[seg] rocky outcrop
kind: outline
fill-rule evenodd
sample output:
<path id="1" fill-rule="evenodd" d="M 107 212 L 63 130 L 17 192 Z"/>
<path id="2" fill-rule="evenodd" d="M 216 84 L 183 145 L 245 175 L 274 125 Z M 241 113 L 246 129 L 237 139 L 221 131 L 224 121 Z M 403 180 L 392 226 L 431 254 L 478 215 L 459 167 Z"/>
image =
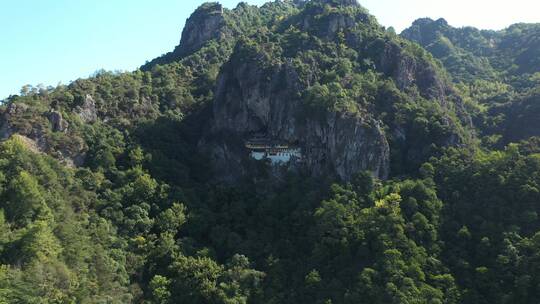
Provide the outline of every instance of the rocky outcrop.
<path id="1" fill-rule="evenodd" d="M 342 35 L 340 39 L 351 48 L 356 50 L 363 58 L 373 62 L 373 66 L 380 72 L 393 79 L 396 83 L 399 89 L 403 91 L 416 86 L 424 98 L 437 100 L 445 104 L 447 95 L 452 94 L 453 89 L 445 78 L 443 73 L 439 72 L 435 64 L 424 51 L 419 48 L 395 39 L 374 39 L 364 32 L 377 31 L 383 32 L 384 30 L 368 12 L 354 0 L 315 0 L 299 16 L 297 26 L 301 29 L 326 40 L 336 41 L 338 34 Z M 328 10 L 328 5 L 336 8 Z M 447 23 L 442 20 L 436 22 Z M 347 6 L 346 10 L 341 8 Z"/>
<path id="2" fill-rule="evenodd" d="M 423 98 L 437 102 L 444 109 L 449 113 L 454 112 L 462 125 L 473 130 L 473 125 L 472 120 L 461 98 L 453 86 L 451 81 L 440 68 L 438 70 L 436 64 L 423 54 L 424 50 L 419 50 L 419 54 L 414 54 L 404 48 L 395 42 L 387 42 L 384 46 L 383 50 L 380 54 L 377 66 L 378 70 L 394 80 L 399 89 L 406 92 L 411 89 L 418 92 Z M 444 120 L 444 125 L 455 129 L 455 122 L 447 115 Z M 450 142 L 455 145 L 456 136 Z"/>
<path id="3" fill-rule="evenodd" d="M 233 179 L 241 176 L 249 165 L 248 151 L 244 147 L 244 141 L 256 134 L 263 134 L 267 137 L 277 141 L 295 144 L 301 148 L 303 156 L 302 162 L 288 164 L 292 168 L 305 168 L 313 175 L 334 174 L 347 181 L 356 173 L 363 171 L 371 171 L 377 178 L 387 178 L 389 171 L 389 147 L 379 122 L 367 115 L 329 111 L 323 117 L 306 114 L 306 107 L 296 93 L 301 89 L 295 69 L 290 62 L 273 65 L 268 67 L 256 60 L 234 57 L 223 69 L 219 77 L 213 109 L 212 134 L 208 136 L 200 143 L 201 147 L 209 149 L 219 175 L 227 179 Z"/>
<path id="4" fill-rule="evenodd" d="M 13 138 L 22 143 L 26 148 L 34 153 L 42 154 L 44 149 L 43 150 L 43 146 L 39 144 L 36 140 L 31 139 L 25 136 L 17 134 L 13 134 L 12 137 Z"/>
<path id="5" fill-rule="evenodd" d="M 87 123 L 91 123 L 96 121 L 98 117 L 97 114 L 96 105 L 94 100 L 91 95 L 87 94 L 84 101 L 83 105 L 77 108 L 77 113 L 79 117 L 83 122 Z"/>
<path id="6" fill-rule="evenodd" d="M 186 57 L 198 51 L 206 44 L 210 41 L 216 39 L 234 39 L 233 31 L 228 27 L 225 18 L 226 13 L 222 5 L 218 3 L 203 3 L 187 20 L 182 33 L 180 43 L 172 52 L 167 53 L 148 62 L 141 67 L 142 70 L 149 70 L 157 64 L 162 65 L 181 60 Z"/>
<path id="7" fill-rule="evenodd" d="M 2 119 L 1 118 L 0 125 L 0 140 L 5 140 L 9 138 L 13 132 L 11 129 L 11 128 L 8 123 L 7 123 Z"/>
<path id="8" fill-rule="evenodd" d="M 413 57 L 412 55 L 406 53 L 401 46 L 393 42 L 385 43 L 383 50 L 380 55 L 377 67 L 382 72 L 388 76 L 393 78 L 400 90 L 404 90 L 414 85 L 419 89 L 421 95 L 428 99 L 434 99 L 444 103 L 446 99 L 446 95 L 451 93 L 451 88 L 447 82 L 441 78 L 442 76 L 437 73 L 434 66 L 430 63 L 417 56 Z"/>
<path id="9" fill-rule="evenodd" d="M 60 112 L 52 110 L 49 114 L 49 120 L 51 124 L 53 132 L 66 132 L 69 126 L 69 123 L 65 120 L 64 120 L 62 115 Z"/>
<path id="10" fill-rule="evenodd" d="M 10 103 L 4 112 L 0 114 L 0 140 L 5 140 L 9 138 L 13 134 L 17 131 L 11 123 L 12 117 L 22 116 L 29 109 L 28 105 L 21 103 Z"/>
<path id="11" fill-rule="evenodd" d="M 222 5 L 217 3 L 206 3 L 199 7 L 190 17 L 187 21 L 182 33 L 180 44 L 174 52 L 184 56 L 194 52 L 202 47 L 207 42 L 213 39 L 217 39 L 223 36 L 226 25 L 225 24 L 224 13 Z"/>
<path id="12" fill-rule="evenodd" d="M 0 111 L 0 140 L 6 140 L 12 137 L 16 137 L 30 150 L 37 153 L 45 153 L 54 157 L 66 165 L 71 167 L 80 166 L 84 163 L 87 147 L 83 139 L 70 130 L 69 123 L 61 112 L 56 110 L 52 110 L 45 112 L 36 111 L 36 109 L 24 103 L 12 103 L 7 105 L 4 111 Z M 52 132 L 63 133 L 59 136 L 53 135 Z"/>
<path id="13" fill-rule="evenodd" d="M 318 5 L 314 5 L 303 11 L 298 26 L 303 30 L 325 39 L 329 40 L 333 40 L 339 32 L 346 32 L 360 24 L 368 24 L 370 21 L 370 16 L 365 9 L 364 10 L 356 0 L 320 0 Z M 347 6 L 352 8 L 352 12 L 346 13 L 338 10 L 329 12 L 325 9 L 326 4 L 335 7 L 343 7 Z"/>
<path id="14" fill-rule="evenodd" d="M 430 18 L 420 18 L 413 22 L 412 26 L 404 30 L 401 34 L 401 36 L 412 41 L 414 41 L 422 45 L 426 45 L 434 41 L 439 38 L 439 36 L 449 30 L 449 26 L 447 21 L 445 19 L 441 18 L 436 21 Z"/>

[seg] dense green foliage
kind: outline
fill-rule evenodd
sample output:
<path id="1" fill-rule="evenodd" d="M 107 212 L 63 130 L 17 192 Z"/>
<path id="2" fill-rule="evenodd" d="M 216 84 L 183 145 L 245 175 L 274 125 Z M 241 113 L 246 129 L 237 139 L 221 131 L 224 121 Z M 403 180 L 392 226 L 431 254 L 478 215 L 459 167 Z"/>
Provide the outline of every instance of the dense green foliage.
<path id="1" fill-rule="evenodd" d="M 537 54 L 540 43 L 539 37 L 540 29 L 539 24 L 515 24 L 502 31 L 493 31 L 479 30 L 473 27 L 455 28 L 449 25 L 444 19 L 432 20 L 427 18 L 415 21 L 412 26 L 404 31 L 401 35 L 406 38 L 417 42 L 431 52 L 434 56 L 442 61 L 447 69 L 454 77 L 456 81 L 464 81 L 469 82 L 479 79 L 490 80 L 499 79 L 505 76 L 509 78 L 518 78 L 525 77 L 529 74 L 534 74 L 540 70 L 540 65 Z"/>
<path id="2" fill-rule="evenodd" d="M 540 63 L 539 59 L 540 41 L 540 24 L 516 24 L 500 31 L 485 31 L 470 27 L 460 28 L 451 27 L 443 18 L 435 21 L 428 19 L 419 19 L 409 28 L 404 31 L 401 35 L 422 45 L 444 64 L 445 68 L 452 74 L 454 82 L 458 83 L 462 94 L 466 99 L 485 144 L 501 148 L 508 143 L 540 135 L 536 122 L 532 117 L 537 117 L 538 111 L 533 105 L 539 101 L 538 92 L 540 85 Z"/>
<path id="3" fill-rule="evenodd" d="M 469 29 L 454 30 L 444 22 L 416 22 L 415 27 L 438 26 L 443 29 L 425 29 L 420 42 L 429 52 L 381 27 L 365 9 L 344 0 L 318 0 L 310 1 L 274 1 L 259 8 L 241 3 L 235 10 L 224 10 L 224 34 L 191 53 L 177 49 L 130 73 L 97 72 L 94 76 L 53 88 L 27 87 L 1 105 L 0 133 L 5 139 L 0 144 L 0 303 L 396 303 L 535 303 L 540 295 L 540 139 L 540 126 L 536 121 L 539 96 L 538 38 L 536 25 L 515 25 L 500 33 Z M 381 181 L 362 171 L 346 182 L 330 174 L 317 177 L 292 170 L 275 179 L 266 166 L 236 183 L 217 182 L 209 157 L 199 150 L 201 134 L 205 134 L 220 71 L 237 68 L 243 61 L 259 66 L 270 76 L 277 66 L 289 65 L 297 74 L 298 92 L 289 98 L 301 101 L 302 111 L 297 119 L 323 119 L 330 113 L 346 113 L 379 121 L 390 145 L 390 179 Z M 205 4 L 193 15 L 216 14 L 216 4 Z M 409 85 L 401 76 L 410 72 L 415 80 Z M 401 63 L 419 70 L 399 70 Z M 496 52 L 490 44 L 493 39 L 498 43 Z"/>

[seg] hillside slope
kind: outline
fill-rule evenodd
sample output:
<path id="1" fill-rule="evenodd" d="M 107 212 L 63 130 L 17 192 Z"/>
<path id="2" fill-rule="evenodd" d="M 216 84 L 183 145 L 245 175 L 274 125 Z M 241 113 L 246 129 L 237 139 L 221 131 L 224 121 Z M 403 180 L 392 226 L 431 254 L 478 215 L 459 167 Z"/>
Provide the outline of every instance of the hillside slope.
<path id="1" fill-rule="evenodd" d="M 520 24 L 501 33 L 452 28 L 444 21 L 420 20 L 400 36 L 383 28 L 369 12 L 354 0 L 272 1 L 260 7 L 241 4 L 229 11 L 217 3 L 202 4 L 187 21 L 177 48 L 128 73 L 98 72 L 91 77 L 53 88 L 27 87 L 0 106 L 0 303 L 481 303 L 534 303 L 540 294 L 538 251 L 540 247 L 540 170 L 537 113 L 536 27 Z"/>
<path id="2" fill-rule="evenodd" d="M 516 24 L 500 31 L 479 30 L 471 27 L 455 28 L 449 25 L 444 19 L 434 20 L 425 18 L 415 21 L 410 28 L 403 31 L 402 36 L 418 43 L 432 53 L 434 57 L 440 60 L 452 75 L 454 82 L 462 83 L 461 88 L 464 97 L 473 103 L 478 103 L 476 111 L 476 124 L 487 138 L 486 142 L 500 147 L 512 141 L 517 141 L 540 135 L 538 128 L 532 117 L 538 117 L 538 113 L 534 104 L 540 102 L 537 95 L 540 88 L 540 24 Z"/>

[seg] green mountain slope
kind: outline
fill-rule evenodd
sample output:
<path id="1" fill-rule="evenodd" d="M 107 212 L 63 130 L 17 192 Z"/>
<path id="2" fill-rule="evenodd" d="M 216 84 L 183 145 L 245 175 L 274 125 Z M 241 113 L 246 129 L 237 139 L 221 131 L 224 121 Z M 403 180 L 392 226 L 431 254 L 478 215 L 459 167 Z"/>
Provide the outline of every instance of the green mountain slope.
<path id="1" fill-rule="evenodd" d="M 462 83 L 461 87 L 465 97 L 476 107 L 477 125 L 488 138 L 486 141 L 500 146 L 512 141 L 516 141 L 540 135 L 534 122 L 523 117 L 534 117 L 538 115 L 533 104 L 539 102 L 537 93 L 540 86 L 540 24 L 516 24 L 500 31 L 491 31 L 479 30 L 471 27 L 455 28 L 451 26 L 444 20 L 419 19 L 401 34 L 404 38 L 417 42 L 431 52 L 433 56 L 440 60 L 452 75 L 454 82 Z"/>
<path id="2" fill-rule="evenodd" d="M 27 87 L 0 106 L 0 303 L 534 303 L 540 294 L 538 273 L 540 168 L 536 116 L 538 79 L 535 58 L 538 51 L 536 25 L 517 25 L 499 33 L 451 27 L 444 21 L 419 20 L 401 36 L 385 29 L 356 0 L 316 0 L 308 1 L 274 1 L 258 7 L 241 4 L 231 11 L 214 2 L 201 5 L 187 21 L 178 47 L 129 73 L 98 72 L 91 77 L 53 88 Z M 278 164 L 250 157 L 249 144 L 256 138 L 297 149 L 302 157 Z"/>
<path id="3" fill-rule="evenodd" d="M 443 19 L 433 20 L 426 18 L 415 21 L 412 26 L 402 32 L 401 36 L 416 42 L 423 46 L 444 63 L 445 67 L 451 72 L 456 81 L 470 81 L 478 79 L 493 80 L 502 79 L 540 72 L 540 62 L 538 61 L 540 24 L 515 24 L 506 29 L 498 31 L 479 30 L 473 27 L 455 28 L 451 26 Z"/>

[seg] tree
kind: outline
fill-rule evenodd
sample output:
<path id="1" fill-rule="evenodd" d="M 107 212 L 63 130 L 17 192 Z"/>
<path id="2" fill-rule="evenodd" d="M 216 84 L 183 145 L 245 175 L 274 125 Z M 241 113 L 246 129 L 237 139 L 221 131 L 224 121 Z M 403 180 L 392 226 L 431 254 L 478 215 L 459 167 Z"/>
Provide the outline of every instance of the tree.
<path id="1" fill-rule="evenodd" d="M 15 178 L 11 180 L 6 191 L 6 198 L 5 209 L 8 220 L 13 222 L 20 226 L 28 224 L 34 217 L 38 209 L 44 205 L 45 203 L 41 190 L 36 179 L 29 173 L 21 170 Z"/>

